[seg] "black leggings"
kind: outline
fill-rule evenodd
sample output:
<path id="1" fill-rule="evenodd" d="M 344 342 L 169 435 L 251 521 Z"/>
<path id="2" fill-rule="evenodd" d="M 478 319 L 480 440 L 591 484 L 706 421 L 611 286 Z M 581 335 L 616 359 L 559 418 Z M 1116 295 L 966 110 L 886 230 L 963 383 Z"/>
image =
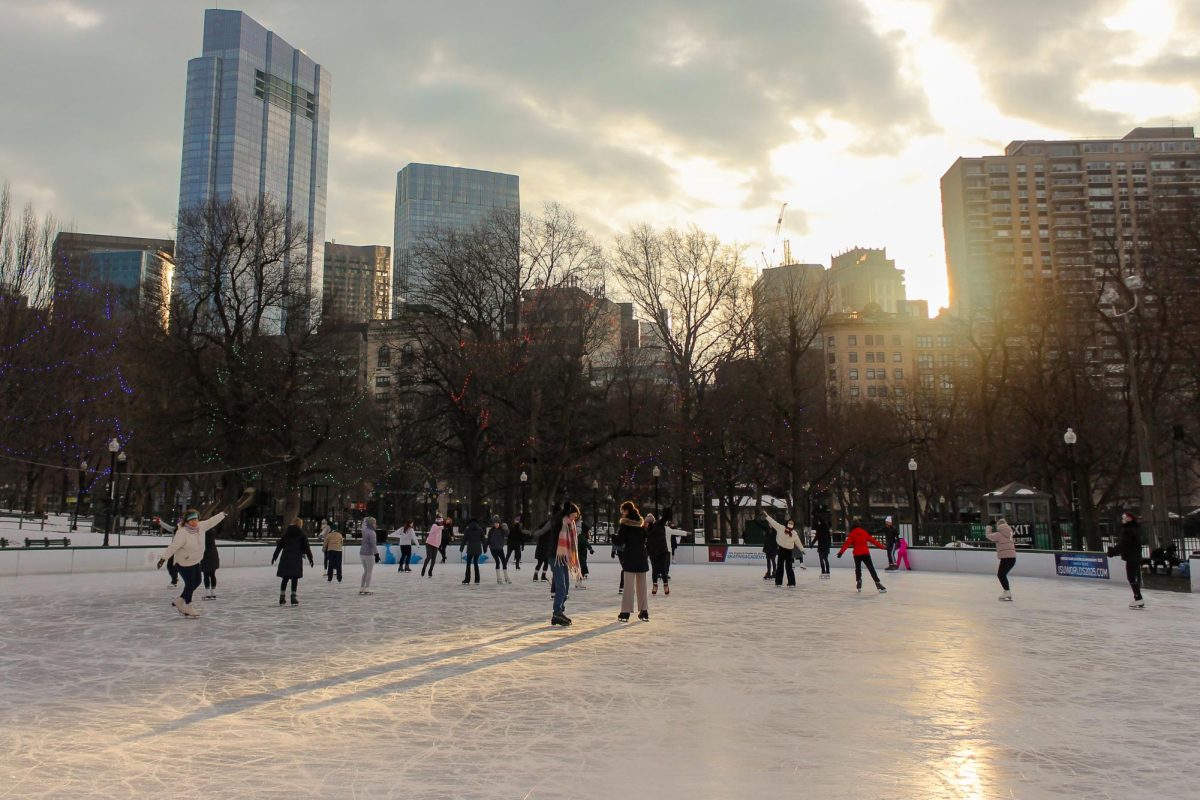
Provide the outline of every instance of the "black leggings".
<path id="1" fill-rule="evenodd" d="M 1128 561 L 1125 563 L 1127 579 L 1132 589 L 1135 601 L 1141 601 L 1142 597 L 1140 589 L 1141 585 L 1141 566 L 1139 562 L 1135 561 Z"/>
<path id="2" fill-rule="evenodd" d="M 480 583 L 480 575 L 479 566 L 480 554 L 468 554 L 466 557 L 466 571 L 464 579 L 464 583 L 468 582 L 470 578 L 472 565 L 474 568 L 474 583 Z"/>
<path id="3" fill-rule="evenodd" d="M 777 563 L 775 571 L 775 581 L 776 585 L 782 585 L 785 570 L 786 570 L 789 586 L 796 586 L 794 566 L 794 552 L 790 549 L 781 549 L 777 556 Z"/>
<path id="4" fill-rule="evenodd" d="M 203 571 L 203 586 L 207 589 L 215 589 L 217 585 L 216 570 L 212 570 L 210 571 Z"/>
<path id="5" fill-rule="evenodd" d="M 281 594 L 285 593 L 287 586 L 290 580 L 292 594 L 297 593 L 298 578 L 294 577 L 288 578 L 281 578 L 281 585 L 280 590 Z"/>
<path id="6" fill-rule="evenodd" d="M 411 567 L 410 565 L 412 554 L 412 545 L 401 545 L 400 547 L 401 553 L 398 571 L 411 571 Z"/>
<path id="7" fill-rule="evenodd" d="M 522 551 L 520 547 L 509 545 L 507 548 L 506 557 L 512 561 L 514 565 L 514 568 L 519 569 L 520 557 Z"/>
<path id="8" fill-rule="evenodd" d="M 773 577 L 775 572 L 777 557 L 775 553 L 764 552 L 766 564 L 766 575 Z"/>
<path id="9" fill-rule="evenodd" d="M 494 560 L 496 569 L 498 571 L 503 570 L 507 572 L 508 560 L 503 548 L 491 548 L 490 552 Z"/>
<path id="10" fill-rule="evenodd" d="M 664 586 L 669 583 L 669 576 L 671 557 L 669 552 L 663 552 L 652 556 L 652 582 L 657 583 L 661 576 Z"/>
<path id="11" fill-rule="evenodd" d="M 1016 562 L 1016 557 L 1007 557 L 999 559 L 999 564 L 997 576 L 1004 591 L 1010 591 L 1010 586 L 1008 578 L 1008 573 L 1012 570 Z"/>
<path id="12" fill-rule="evenodd" d="M 539 570 L 543 571 L 543 572 L 549 568 L 549 561 L 539 558 L 536 561 L 534 570 L 536 574 Z"/>
<path id="13" fill-rule="evenodd" d="M 862 566 L 865 565 L 875 583 L 879 585 L 879 579 L 872 560 L 870 553 L 862 555 L 854 555 L 856 581 L 861 585 L 862 575 Z"/>
<path id="14" fill-rule="evenodd" d="M 423 577 L 426 573 L 426 569 L 428 569 L 428 574 L 432 576 L 434 567 L 436 563 L 439 550 L 438 546 L 426 545 L 426 556 L 422 566 L 421 574 Z"/>
<path id="15" fill-rule="evenodd" d="M 822 574 L 830 574 L 829 552 L 830 552 L 828 548 L 818 548 L 818 556 Z"/>

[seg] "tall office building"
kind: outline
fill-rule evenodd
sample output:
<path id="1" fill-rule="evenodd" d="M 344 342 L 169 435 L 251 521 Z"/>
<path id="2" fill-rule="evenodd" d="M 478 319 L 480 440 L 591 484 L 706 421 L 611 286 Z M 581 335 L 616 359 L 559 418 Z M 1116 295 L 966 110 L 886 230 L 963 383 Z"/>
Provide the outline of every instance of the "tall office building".
<path id="1" fill-rule="evenodd" d="M 336 324 L 361 323 L 389 318 L 391 310 L 391 251 L 390 247 L 377 245 L 357 246 L 327 242 L 324 248 L 324 263 L 323 288 L 325 307 L 325 319 Z"/>
<path id="2" fill-rule="evenodd" d="M 1069 293 L 1089 293 L 1095 288 L 1096 270 L 1114 267 L 1118 258 L 1125 269 L 1135 269 L 1142 255 L 1144 228 L 1150 211 L 1175 197 L 1196 197 L 1200 190 L 1200 143 L 1191 127 L 1138 128 L 1119 139 L 1011 142 L 1002 155 L 958 159 L 940 181 L 951 306 L 958 313 L 992 309 L 1014 295 L 1056 287 Z"/>
<path id="3" fill-rule="evenodd" d="M 331 76 L 322 66 L 240 11 L 210 9 L 205 12 L 202 56 L 189 60 L 184 123 L 180 197 L 180 212 L 217 200 L 270 198 L 286 212 L 289 224 L 305 231 L 303 253 L 292 263 L 285 264 L 295 289 L 318 297 L 322 287 L 323 249 L 325 228 Z M 185 241 L 180 243 L 181 257 L 188 251 Z"/>
<path id="4" fill-rule="evenodd" d="M 887 258 L 886 248 L 852 248 L 832 258 L 829 279 L 832 287 L 834 311 L 841 313 L 860 312 L 874 303 L 885 313 L 896 313 L 906 300 L 904 271 L 897 268 L 894 260 Z"/>
<path id="5" fill-rule="evenodd" d="M 94 286 L 107 285 L 124 291 L 130 299 L 160 304 L 171 294 L 172 263 L 175 245 L 173 240 L 64 232 L 55 237 L 53 248 L 55 293 L 72 293 L 75 285 Z"/>
<path id="6" fill-rule="evenodd" d="M 465 230 L 486 221 L 499 211 L 519 213 L 519 176 L 454 167 L 411 163 L 397 173 L 393 261 L 393 314 L 398 313 L 411 294 L 430 288 L 418 259 L 413 256 L 413 246 L 443 230 Z"/>

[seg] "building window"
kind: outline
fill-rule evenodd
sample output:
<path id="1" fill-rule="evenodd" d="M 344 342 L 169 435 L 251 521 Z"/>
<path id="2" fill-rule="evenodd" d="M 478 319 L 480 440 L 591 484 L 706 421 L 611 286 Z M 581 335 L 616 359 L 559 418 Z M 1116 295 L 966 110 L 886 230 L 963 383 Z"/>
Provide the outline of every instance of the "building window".
<path id="1" fill-rule="evenodd" d="M 865 355 L 865 359 L 867 363 L 874 363 L 875 360 L 873 352 L 868 351 Z"/>
<path id="2" fill-rule="evenodd" d="M 893 387 L 892 392 L 895 397 L 899 398 L 905 396 L 905 391 L 904 387 Z"/>
<path id="3" fill-rule="evenodd" d="M 952 379 L 950 373 L 941 375 L 940 383 L 942 390 L 949 390 L 953 388 L 953 384 Z"/>
<path id="4" fill-rule="evenodd" d="M 950 336 L 941 335 L 943 336 L 938 336 L 938 348 L 950 348 L 952 345 L 952 341 Z"/>
<path id="5" fill-rule="evenodd" d="M 941 368 L 951 368 L 953 365 L 953 356 L 950 354 L 939 354 L 938 359 L 938 366 Z"/>
<path id="6" fill-rule="evenodd" d="M 885 353 L 881 352 L 876 352 L 876 363 L 886 363 Z"/>
<path id="7" fill-rule="evenodd" d="M 903 354 L 900 352 L 893 352 L 893 356 L 892 359 L 893 363 L 903 363 L 904 359 L 903 358 Z"/>
<path id="8" fill-rule="evenodd" d="M 859 369 L 848 369 L 848 380 L 855 381 L 859 379 Z"/>
<path id="9" fill-rule="evenodd" d="M 390 385 L 390 376 L 385 375 L 381 375 L 375 377 L 375 383 L 376 387 L 385 387 Z"/>
<path id="10" fill-rule="evenodd" d="M 933 337 L 928 335 L 920 335 L 916 337 L 916 348 L 923 349 L 932 348 L 933 344 Z"/>
<path id="11" fill-rule="evenodd" d="M 893 379 L 899 381 L 904 379 L 904 374 L 902 368 L 897 368 L 893 370 Z"/>
<path id="12" fill-rule="evenodd" d="M 920 369 L 932 369 L 934 365 L 933 355 L 929 353 L 923 353 L 918 355 L 917 360 L 917 367 Z"/>
<path id="13" fill-rule="evenodd" d="M 873 385 L 867 388 L 867 396 L 872 398 L 878 396 L 877 387 Z"/>
<path id="14" fill-rule="evenodd" d="M 832 349 L 835 345 L 836 336 L 830 335 L 827 338 L 827 346 Z"/>
<path id="15" fill-rule="evenodd" d="M 391 359 L 390 348 L 386 345 L 379 347 L 378 353 L 377 366 L 380 367 L 390 367 Z"/>
<path id="16" fill-rule="evenodd" d="M 860 396 L 860 390 L 858 386 L 850 386 L 848 391 L 849 396 L 856 398 Z"/>
<path id="17" fill-rule="evenodd" d="M 925 373 L 920 376 L 920 384 L 923 389 L 932 389 L 934 384 L 934 376 L 930 373 Z"/>
<path id="18" fill-rule="evenodd" d="M 848 359 L 850 363 L 858 363 L 858 352 L 850 352 L 849 355 L 849 359 Z"/>
<path id="19" fill-rule="evenodd" d="M 412 344 L 405 344 L 402 351 L 401 365 L 405 367 L 411 366 L 416 360 L 414 349 Z"/>
<path id="20" fill-rule="evenodd" d="M 836 355 L 833 353 L 827 353 L 827 363 L 831 365 L 836 363 Z"/>
<path id="21" fill-rule="evenodd" d="M 847 342 L 849 346 L 857 346 L 857 335 L 848 335 Z"/>
<path id="22" fill-rule="evenodd" d="M 892 346 L 901 346 L 902 342 L 902 337 L 899 335 L 892 335 Z"/>

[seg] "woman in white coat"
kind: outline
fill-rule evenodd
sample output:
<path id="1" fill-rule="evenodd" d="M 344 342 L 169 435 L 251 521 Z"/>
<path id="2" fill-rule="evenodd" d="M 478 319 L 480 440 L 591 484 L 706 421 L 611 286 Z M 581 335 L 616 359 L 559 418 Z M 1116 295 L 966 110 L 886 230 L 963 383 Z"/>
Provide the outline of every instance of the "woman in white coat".
<path id="1" fill-rule="evenodd" d="M 782 525 L 768 515 L 764 516 L 776 535 L 778 549 L 775 577 L 775 585 L 782 586 L 785 568 L 789 587 L 795 587 L 796 583 L 794 567 L 794 554 L 796 548 L 803 547 L 793 520 L 788 519 L 786 525 Z"/>
<path id="2" fill-rule="evenodd" d="M 223 511 L 204 521 L 199 521 L 199 512 L 193 508 L 187 508 L 183 521 L 175 531 L 172 541 L 158 559 L 157 568 L 161 569 L 168 559 L 173 557 L 179 574 L 183 578 L 184 588 L 179 597 L 172 601 L 172 605 L 184 616 L 197 619 L 200 615 L 190 606 L 194 590 L 201 584 L 201 569 L 200 564 L 205 552 L 205 532 L 221 523 L 225 516 Z"/>

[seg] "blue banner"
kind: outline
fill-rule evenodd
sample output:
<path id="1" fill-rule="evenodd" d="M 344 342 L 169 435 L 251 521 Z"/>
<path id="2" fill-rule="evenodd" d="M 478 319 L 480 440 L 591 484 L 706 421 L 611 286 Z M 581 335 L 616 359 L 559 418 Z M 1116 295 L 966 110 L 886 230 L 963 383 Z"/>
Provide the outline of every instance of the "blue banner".
<path id="1" fill-rule="evenodd" d="M 1107 556 L 1100 554 L 1084 554 L 1055 552 L 1056 572 L 1059 576 L 1088 578 L 1109 579 L 1109 569 Z"/>

